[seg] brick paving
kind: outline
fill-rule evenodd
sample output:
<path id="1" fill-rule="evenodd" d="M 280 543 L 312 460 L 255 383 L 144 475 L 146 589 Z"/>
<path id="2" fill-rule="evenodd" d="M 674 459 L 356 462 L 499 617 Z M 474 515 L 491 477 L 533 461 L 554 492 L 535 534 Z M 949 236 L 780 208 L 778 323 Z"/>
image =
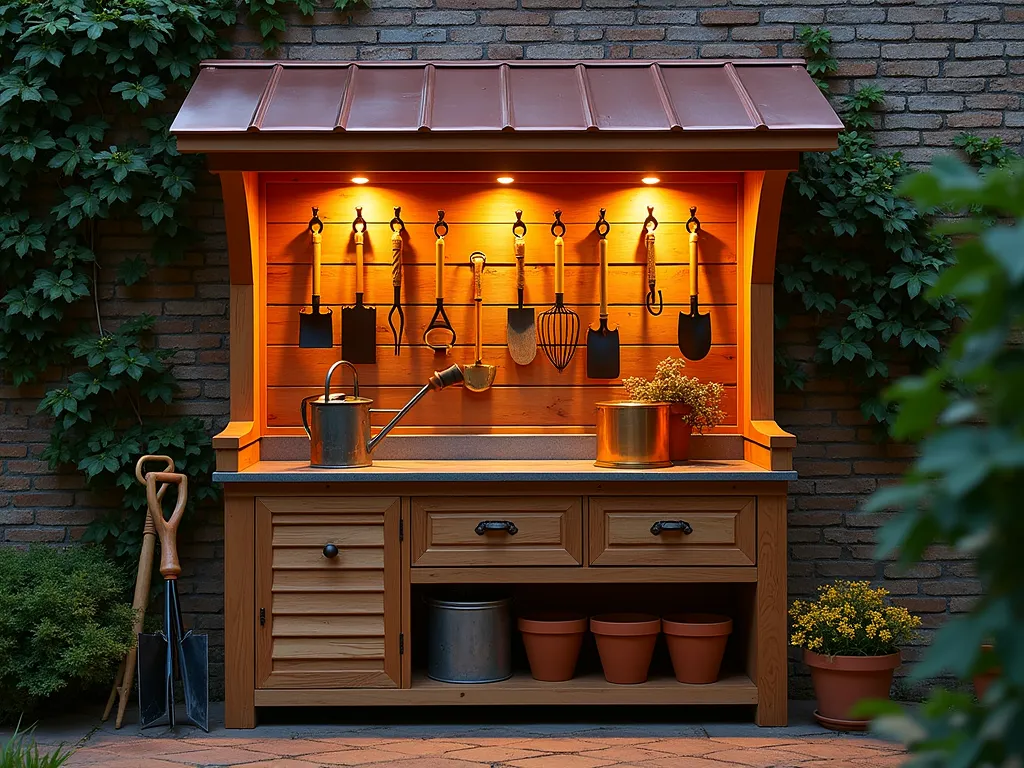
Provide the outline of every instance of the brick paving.
<path id="1" fill-rule="evenodd" d="M 79 717 L 39 725 L 36 734 L 40 745 L 71 744 L 78 748 L 66 766 L 70 768 L 173 768 L 230 766 L 234 768 L 321 768 L 337 766 L 419 768 L 736 768 L 746 766 L 761 768 L 891 768 L 905 761 L 900 746 L 862 735 L 831 733 L 812 723 L 806 703 L 795 703 L 792 708 L 789 728 L 762 729 L 743 723 L 447 724 L 385 724 L 264 725 L 252 730 L 227 730 L 217 724 L 208 735 L 193 727 L 141 731 L 130 721 L 119 731 L 93 718 Z M 214 713 L 216 721 L 221 720 L 219 708 Z M 0 730 L 0 742 L 8 733 Z"/>

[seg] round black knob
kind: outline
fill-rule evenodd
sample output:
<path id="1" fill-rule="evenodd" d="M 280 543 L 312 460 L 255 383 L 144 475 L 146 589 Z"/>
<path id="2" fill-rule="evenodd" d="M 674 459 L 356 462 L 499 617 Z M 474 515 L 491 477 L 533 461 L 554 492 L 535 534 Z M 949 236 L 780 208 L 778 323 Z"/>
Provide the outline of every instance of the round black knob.
<path id="1" fill-rule="evenodd" d="M 323 551 L 323 557 L 330 559 L 335 558 L 338 554 L 339 551 L 336 545 L 329 543 L 324 546 Z"/>

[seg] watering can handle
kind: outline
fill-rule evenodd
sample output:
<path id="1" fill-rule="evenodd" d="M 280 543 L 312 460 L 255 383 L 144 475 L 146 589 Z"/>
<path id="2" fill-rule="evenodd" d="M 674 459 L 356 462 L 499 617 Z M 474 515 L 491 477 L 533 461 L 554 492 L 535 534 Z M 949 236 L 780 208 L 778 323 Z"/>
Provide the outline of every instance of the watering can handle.
<path id="1" fill-rule="evenodd" d="M 307 415 L 308 411 L 308 403 L 318 397 L 317 395 L 311 395 L 302 399 L 300 403 L 300 411 L 302 423 L 303 426 L 308 438 L 312 438 Z"/>
<path id="2" fill-rule="evenodd" d="M 330 382 L 336 370 L 341 366 L 346 366 L 352 371 L 353 379 L 353 397 L 359 397 L 359 386 L 357 370 L 353 364 L 344 360 L 339 360 L 330 366 L 325 378 L 324 397 L 325 403 L 329 402 L 330 396 Z"/>
<path id="3" fill-rule="evenodd" d="M 150 517 L 156 529 L 161 545 L 161 555 L 160 572 L 167 579 L 176 579 L 181 572 L 176 546 L 176 533 L 187 504 L 188 490 L 188 478 L 182 474 L 167 472 L 152 472 L 146 474 L 146 485 L 147 501 Z M 174 511 L 169 519 L 164 518 L 157 487 L 158 483 L 175 484 L 179 485 Z"/>

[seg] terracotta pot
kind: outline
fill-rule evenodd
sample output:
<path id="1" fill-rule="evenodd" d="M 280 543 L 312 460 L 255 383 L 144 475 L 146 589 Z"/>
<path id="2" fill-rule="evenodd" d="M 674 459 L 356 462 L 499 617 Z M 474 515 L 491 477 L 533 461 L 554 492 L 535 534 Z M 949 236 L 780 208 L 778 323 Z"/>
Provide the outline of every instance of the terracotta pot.
<path id="1" fill-rule="evenodd" d="M 972 679 L 973 686 L 976 698 L 980 701 L 984 698 L 990 685 L 1001 675 L 1001 669 L 997 668 L 991 668 L 987 671 L 974 676 Z M 982 644 L 982 656 L 987 656 L 993 652 L 993 646 L 990 644 Z"/>
<path id="2" fill-rule="evenodd" d="M 647 614 L 631 613 L 598 615 L 590 619 L 590 628 L 595 637 L 605 677 L 608 682 L 619 684 L 638 684 L 646 681 L 656 641 L 661 628 L 661 619 Z"/>
<path id="3" fill-rule="evenodd" d="M 569 680 L 573 677 L 584 635 L 587 628 L 587 617 L 577 614 L 553 613 L 540 613 L 518 618 L 518 623 L 523 639 L 533 678 L 541 681 L 558 682 Z"/>
<path id="4" fill-rule="evenodd" d="M 670 457 L 672 461 L 684 461 L 689 458 L 690 440 L 693 427 L 683 421 L 682 417 L 689 414 L 692 410 L 689 405 L 678 403 L 673 403 L 670 408 L 670 426 L 669 430 L 670 442 Z"/>
<path id="5" fill-rule="evenodd" d="M 718 679 L 719 671 L 733 623 L 729 617 L 715 614 L 686 613 L 664 616 L 662 625 L 666 638 L 676 678 L 680 683 L 699 684 L 710 684 Z"/>
<path id="6" fill-rule="evenodd" d="M 889 699 L 894 670 L 901 664 L 900 652 L 882 656 L 826 656 L 804 649 L 804 660 L 811 670 L 812 681 L 818 704 L 815 719 L 824 726 L 836 730 L 864 730 L 870 720 L 851 716 L 851 709 L 860 701 L 866 699 Z"/>

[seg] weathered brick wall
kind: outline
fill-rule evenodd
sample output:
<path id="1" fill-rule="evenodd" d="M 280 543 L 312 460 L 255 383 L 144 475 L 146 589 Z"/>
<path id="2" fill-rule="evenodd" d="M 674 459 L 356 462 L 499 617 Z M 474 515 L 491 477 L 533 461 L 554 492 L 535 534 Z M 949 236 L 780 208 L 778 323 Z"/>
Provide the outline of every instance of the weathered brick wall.
<path id="1" fill-rule="evenodd" d="M 832 90 L 841 95 L 857 84 L 877 83 L 888 96 L 876 133 L 881 146 L 901 149 L 914 164 L 950 149 L 954 137 L 963 130 L 999 136 L 1019 148 L 1024 128 L 1024 0 L 987 3 L 886 0 L 829 0 L 817 3 L 778 0 L 370 0 L 372 8 L 347 15 L 328 10 L 325 1 L 314 19 L 293 19 L 279 55 L 295 59 L 711 58 L 801 56 L 795 35 L 801 25 L 825 26 L 832 31 L 841 68 Z M 778 394 L 778 422 L 798 435 L 797 466 L 802 478 L 792 486 L 790 522 L 790 595 L 809 596 L 817 584 L 839 577 L 869 578 L 884 584 L 932 630 L 947 614 L 965 611 L 980 588 L 969 563 L 949 551 L 936 550 L 928 562 L 905 574 L 871 560 L 873 536 L 882 518 L 854 514 L 859 502 L 880 484 L 899 475 L 909 452 L 905 446 L 881 445 L 859 415 L 859 394 L 825 377 L 813 378 L 804 392 Z M 207 418 L 213 431 L 225 423 L 227 411 L 227 277 L 221 205 L 216 185 L 208 184 L 196 209 L 197 224 L 209 235 L 203 250 L 181 265 L 157 273 L 149 287 L 107 289 L 104 306 L 108 321 L 145 311 L 157 315 L 160 343 L 177 349 L 176 371 L 183 388 L 179 411 Z M 84 492 L 78 475 L 52 476 L 38 457 L 47 440 L 47 424 L 34 413 L 42 388 L 0 389 L 0 542 L 73 542 L 95 511 L 111 503 Z M 221 519 L 214 510 L 184 547 L 183 603 L 214 640 L 214 677 L 222 655 Z M 119 256 L 138 249 L 138 231 L 127 225 L 106 233 L 102 246 L 107 274 Z M 236 57 L 263 56 L 252 30 L 239 28 L 234 36 Z M 789 330 L 810 358 L 811 320 Z M 806 690 L 806 679 L 794 664 L 795 694 Z M 922 648 L 909 648 L 905 658 L 915 660 Z"/>

